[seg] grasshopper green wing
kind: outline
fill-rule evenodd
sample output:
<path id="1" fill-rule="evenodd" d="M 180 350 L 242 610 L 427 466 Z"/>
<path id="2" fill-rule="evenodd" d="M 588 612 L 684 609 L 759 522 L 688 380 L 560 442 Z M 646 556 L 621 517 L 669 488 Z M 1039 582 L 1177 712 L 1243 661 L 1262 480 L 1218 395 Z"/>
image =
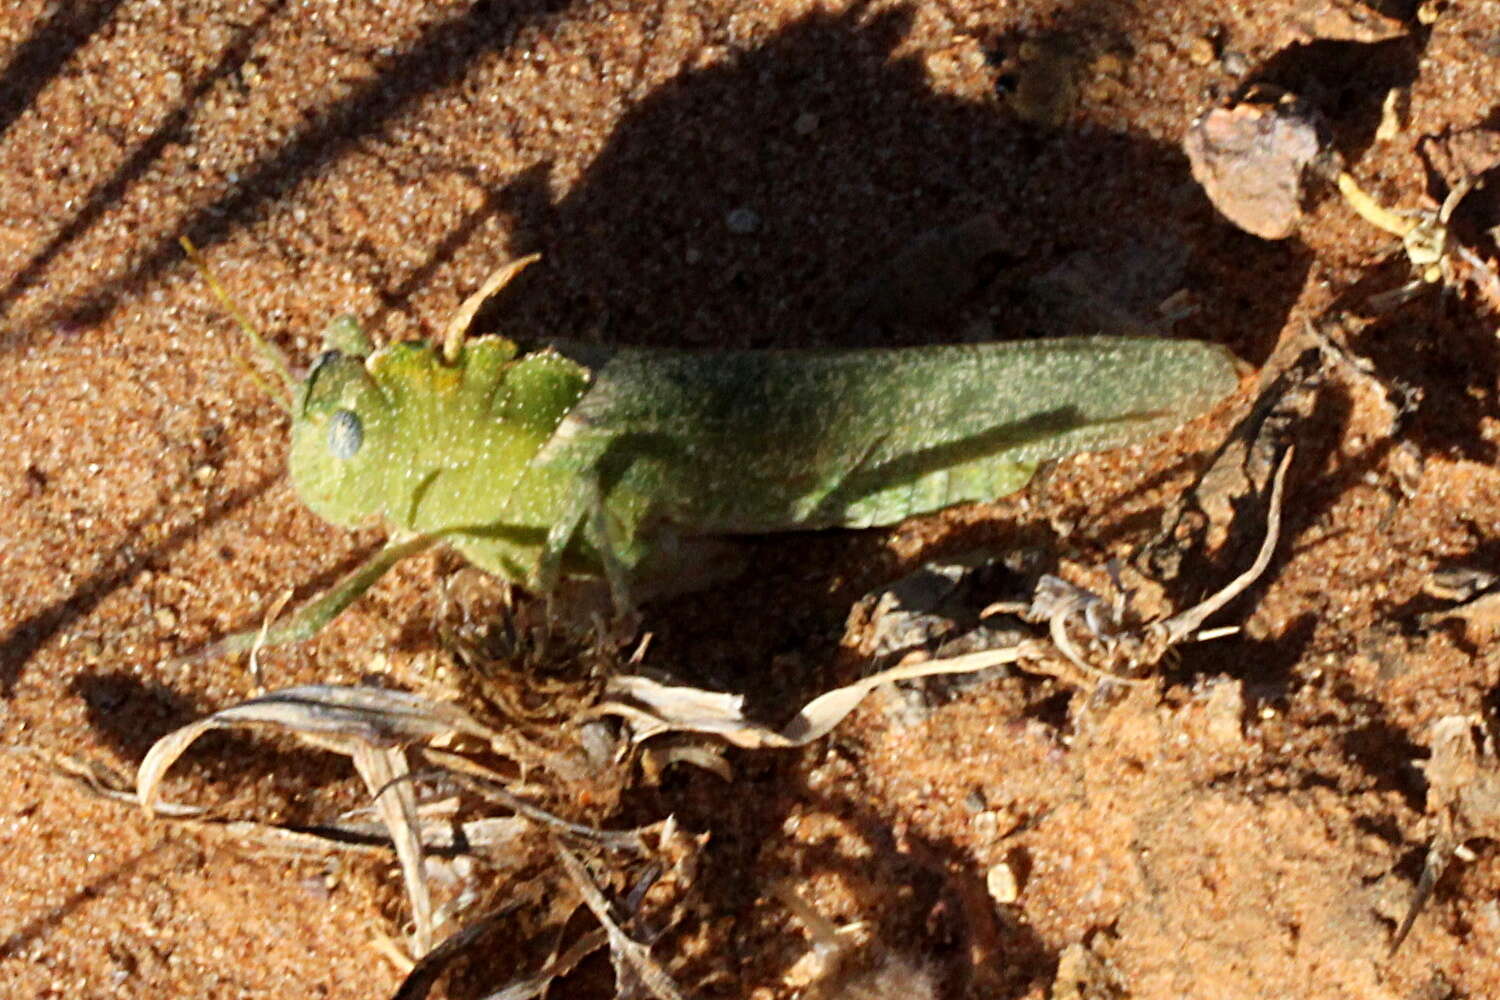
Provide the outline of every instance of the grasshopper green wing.
<path id="1" fill-rule="evenodd" d="M 1083 337 L 1020 342 L 837 352 L 745 351 L 709 355 L 623 350 L 608 360 L 535 460 L 579 482 L 592 478 L 626 542 L 651 524 L 666 523 L 683 535 L 730 534 L 881 525 L 962 502 L 989 500 L 1021 488 L 1041 461 L 1128 443 L 1169 429 L 1209 408 L 1238 384 L 1234 362 L 1224 348 L 1200 342 L 1118 337 Z"/>

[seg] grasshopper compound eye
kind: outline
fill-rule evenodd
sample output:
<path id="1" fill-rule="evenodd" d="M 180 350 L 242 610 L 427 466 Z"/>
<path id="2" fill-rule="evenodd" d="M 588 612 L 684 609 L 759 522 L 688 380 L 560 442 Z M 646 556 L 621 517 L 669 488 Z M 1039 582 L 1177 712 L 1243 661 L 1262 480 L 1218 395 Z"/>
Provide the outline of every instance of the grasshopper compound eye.
<path id="1" fill-rule="evenodd" d="M 358 452 L 363 443 L 364 433 L 362 421 L 354 411 L 347 409 L 338 409 L 331 417 L 327 431 L 327 442 L 329 451 L 335 458 L 346 461 L 352 459 Z"/>

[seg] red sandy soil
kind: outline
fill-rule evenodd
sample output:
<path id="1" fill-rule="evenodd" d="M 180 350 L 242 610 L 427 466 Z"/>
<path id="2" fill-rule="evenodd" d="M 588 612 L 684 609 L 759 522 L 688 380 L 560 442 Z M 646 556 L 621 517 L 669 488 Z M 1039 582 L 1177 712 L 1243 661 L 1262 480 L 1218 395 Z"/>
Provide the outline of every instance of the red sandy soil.
<path id="1" fill-rule="evenodd" d="M 1349 169 L 1384 203 L 1415 207 L 1444 188 L 1421 158 L 1422 140 L 1498 123 L 1500 2 L 1438 3 L 1438 18 L 1384 43 L 1312 40 L 1303 3 L 948 2 L 336 3 L 14 2 L 0 16 L 0 715 L 5 746 L 131 772 L 154 738 L 255 691 L 241 662 L 176 665 L 174 657 L 259 618 L 287 586 L 307 596 L 355 565 L 380 536 L 331 529 L 302 507 L 283 476 L 285 420 L 239 365 L 245 347 L 176 243 L 191 236 L 244 311 L 302 365 L 331 315 L 358 313 L 382 342 L 435 335 L 460 300 L 508 257 L 545 254 L 490 321 L 512 335 L 689 347 L 832 346 L 1079 332 L 1056 312 L 1016 306 L 1018 284 L 1079 261 L 1122 276 L 1118 293 L 1153 302 L 1184 288 L 1197 308 L 1176 331 L 1227 345 L 1254 371 L 1286 363 L 1303 328 L 1363 281 L 1379 290 L 1405 281 L 1404 265 L 1373 266 L 1387 239 L 1325 190 L 1314 192 L 1296 238 L 1266 243 L 1230 227 L 1191 180 L 1180 141 L 1191 118 L 1253 78 L 1282 83 L 1315 101 Z M 1371 381 L 1331 379 L 1296 435 L 1284 539 L 1265 582 L 1221 617 L 1246 631 L 1165 665 L 1159 682 L 1096 706 L 1057 681 L 1013 673 L 911 712 L 896 694 L 872 698 L 837 734 L 801 752 L 734 755 L 734 783 L 680 769 L 631 807 L 633 822 L 675 814 L 688 829 L 711 832 L 696 920 L 654 951 L 696 996 L 796 996 L 807 931 L 767 889 L 787 877 L 830 920 L 870 922 L 867 964 L 915 955 L 946 996 L 1428 998 L 1500 996 L 1500 852 L 1479 840 L 1473 862 L 1454 862 L 1397 957 L 1385 957 L 1434 829 L 1421 768 L 1433 720 L 1495 708 L 1500 659 L 1475 623 L 1419 628 L 1431 571 L 1454 561 L 1494 569 L 1500 526 L 1494 311 L 1432 292 L 1350 336 L 1349 347 L 1422 397 L 1398 426 Z M 88 796 L 30 754 L 0 756 L 0 995 L 19 997 L 381 997 L 401 976 L 370 944 L 400 919 L 393 863 L 280 857 Z M 824 683 L 852 600 L 929 558 L 987 543 L 1096 565 L 1137 548 L 1255 395 L 1252 376 L 1221 410 L 1159 441 L 1066 462 L 1022 494 L 885 531 L 757 541 L 752 579 L 646 608 L 653 666 L 739 689 L 780 711 Z M 454 560 L 428 556 L 404 566 L 314 642 L 266 657 L 267 684 L 438 681 L 452 668 L 434 637 L 436 583 Z M 238 735 L 205 740 L 171 781 L 171 796 L 270 821 L 307 822 L 361 802 L 362 791 L 337 758 Z M 1001 219 L 1007 268 L 956 313 L 896 334 L 850 323 L 850 297 L 919 234 L 988 212 Z M 1377 141 L 1381 104 L 1391 87 L 1410 88 L 1403 129 Z M 991 901 L 985 874 L 1004 861 L 1020 879 L 1014 902 Z M 1214 580 L 1180 582 L 1174 596 L 1192 601 L 1236 572 L 1227 554 Z M 553 995 L 610 995 L 604 966 Z M 453 994 L 480 995 L 475 972 Z"/>

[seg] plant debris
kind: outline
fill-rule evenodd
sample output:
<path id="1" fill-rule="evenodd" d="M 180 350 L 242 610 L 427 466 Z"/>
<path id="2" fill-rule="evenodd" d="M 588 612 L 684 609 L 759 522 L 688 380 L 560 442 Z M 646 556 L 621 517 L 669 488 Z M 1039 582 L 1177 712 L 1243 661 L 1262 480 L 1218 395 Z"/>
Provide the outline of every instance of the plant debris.
<path id="1" fill-rule="evenodd" d="M 161 781 L 172 765 L 200 736 L 213 729 L 270 724 L 291 731 L 306 742 L 348 755 L 368 789 L 399 858 L 413 920 L 410 948 L 418 958 L 430 950 L 434 941 L 433 904 L 424 869 L 423 837 L 404 744 L 418 740 L 447 739 L 463 735 L 484 738 L 491 732 L 460 709 L 399 691 L 317 685 L 276 691 L 213 714 L 166 735 L 150 748 L 137 773 L 137 797 L 147 813 L 156 812 Z"/>
<path id="2" fill-rule="evenodd" d="M 1131 561 L 1156 580 L 1166 582 L 1207 572 L 1204 553 L 1211 551 L 1239 552 L 1259 531 L 1259 516 L 1249 498 L 1266 490 L 1282 457 L 1315 406 L 1325 378 L 1325 359 L 1319 349 L 1307 349 L 1279 371 L 1262 375 L 1262 386 L 1248 412 L 1234 424 L 1193 486 L 1165 507 L 1156 534 Z"/>
<path id="3" fill-rule="evenodd" d="M 1420 615 L 1419 622 L 1422 627 L 1430 629 L 1451 621 L 1458 621 L 1479 638 L 1487 639 L 1500 628 L 1500 579 L 1491 571 L 1475 567 L 1455 566 L 1443 568 L 1433 573 L 1423 591 L 1430 596 L 1453 602 L 1453 606 Z"/>
<path id="4" fill-rule="evenodd" d="M 901 950 L 870 939 L 871 930 L 862 920 L 838 927 L 798 894 L 789 882 L 783 881 L 771 886 L 771 894 L 790 910 L 807 929 L 812 947 L 806 963 L 800 963 L 792 970 L 806 983 L 796 983 L 807 1000 L 935 1000 L 941 995 L 938 974 L 932 964 Z"/>
<path id="5" fill-rule="evenodd" d="M 559 841 L 553 840 L 553 847 L 562 866 L 588 908 L 599 922 L 607 935 L 611 957 L 615 964 L 617 991 L 622 994 L 633 992 L 632 986 L 637 983 L 658 1000 L 685 1000 L 673 980 L 653 958 L 648 946 L 630 937 L 615 919 L 611 906 L 580 859 Z"/>
<path id="6" fill-rule="evenodd" d="M 1500 759 L 1496 753 L 1493 737 L 1480 719 L 1455 715 L 1438 719 L 1428 730 L 1427 739 L 1432 752 L 1429 760 L 1422 766 L 1428 781 L 1427 811 L 1436 829 L 1425 858 L 1420 878 L 1406 914 L 1391 940 L 1390 954 L 1394 955 L 1404 941 L 1441 876 L 1454 857 L 1473 858 L 1463 850 L 1466 840 L 1500 837 Z"/>
<path id="7" fill-rule="evenodd" d="M 1492 570 L 1500 547 L 1496 306 L 1476 283 L 1388 317 L 1351 316 L 1361 296 L 1413 278 L 1404 252 L 1362 277 L 1389 235 L 1304 180 L 1295 238 L 1271 243 L 1217 221 L 1179 150 L 1189 119 L 1264 79 L 1314 104 L 1348 171 L 1383 209 L 1439 211 L 1448 191 L 1477 178 L 1448 221 L 1449 238 L 1496 267 L 1495 19 L 1483 3 L 1189 3 L 1132 14 L 1121 4 L 685 4 L 353 6 L 305 32 L 290 5 L 15 5 L 4 25 L 15 56 L 0 153 L 8 453 L 4 651 L 8 924 L 0 977 L 16 995 L 191 996 L 219 992 L 389 997 L 413 957 L 411 911 L 390 830 L 356 772 L 275 734 L 209 734 L 166 773 L 147 823 L 130 779 L 161 729 L 261 693 L 240 670 L 184 670 L 172 657 L 221 635 L 276 599 L 282 576 L 331 585 L 375 536 L 333 537 L 284 488 L 275 409 L 232 369 L 226 323 L 174 248 L 191 234 L 278 345 L 304 355 L 322 318 L 354 309 L 385 342 L 440 337 L 456 306 L 506 257 L 547 254 L 477 326 L 527 340 L 564 332 L 597 345 L 780 349 L 934 342 L 935 334 L 889 329 L 867 342 L 844 298 L 921 233 L 998 219 L 1008 271 L 986 281 L 987 253 L 927 286 L 952 338 L 1051 336 L 1109 322 L 1084 293 L 1151 323 L 1167 294 L 1188 335 L 1220 342 L 1274 384 L 1312 321 L 1318 388 L 1295 388 L 1195 483 L 1242 404 L 1139 448 L 1067 463 L 1027 493 L 870 535 L 772 540 L 745 547 L 757 570 L 739 584 L 650 605 L 651 646 L 627 669 L 742 693 L 752 719 L 777 731 L 812 696 L 885 668 L 1036 641 L 1062 679 L 1024 673 L 1025 662 L 884 689 L 810 749 L 754 755 L 717 738 L 677 733 L 634 745 L 620 721 L 591 715 L 623 651 L 597 656 L 522 599 L 509 625 L 481 610 L 467 650 L 431 632 L 458 557 L 440 550 L 405 565 L 317 643 L 259 657 L 271 688 L 371 677 L 461 708 L 495 733 L 396 742 L 410 772 L 379 796 L 413 790 L 435 940 L 410 973 L 436 996 L 613 996 L 608 940 L 550 846 L 554 835 L 583 863 L 617 922 L 689 996 L 791 1000 L 808 933 L 764 888 L 784 877 L 835 925 L 865 922 L 875 944 L 952 965 L 940 992 L 957 997 L 1172 998 L 1206 969 L 1233 996 L 1500 997 L 1500 872 L 1482 839 L 1460 843 L 1394 962 L 1384 961 L 1445 808 L 1415 772 L 1434 720 L 1492 710 L 1500 651 L 1486 636 L 1490 585 L 1432 568 Z M 1248 633 L 1115 678 L 1095 638 L 1168 619 L 1253 564 L 1280 448 L 1295 441 L 1282 541 L 1261 583 L 1203 625 L 1245 624 Z M 853 599 L 935 557 L 937 602 L 913 595 L 838 643 Z M 651 823 L 666 814 L 712 837 L 696 887 L 675 877 Z M 1026 621 L 1043 575 L 1072 645 L 1094 674 L 1058 653 L 1047 621 Z M 964 576 L 947 553 L 997 547 L 1006 558 Z M 1160 543 L 1138 548 L 1184 484 L 1194 487 Z M 1013 865 L 1019 898 L 997 907 L 985 875 Z M 1123 299 L 1109 279 L 1138 272 L 1168 285 Z M 371 960 L 370 939 L 384 929 L 399 963 Z M 237 760 L 206 760 L 208 742 L 229 744 Z"/>
<path id="8" fill-rule="evenodd" d="M 1370 43 L 1385 41 L 1405 35 L 1410 30 L 1404 23 L 1359 0 L 1314 0 L 1310 3 L 1300 4 L 1287 18 L 1281 38 L 1282 46 L 1300 44 L 1318 40 L 1328 40 Z"/>
<path id="9" fill-rule="evenodd" d="M 1349 172 L 1340 172 L 1337 179 L 1339 190 L 1351 207 L 1369 223 L 1399 238 L 1415 276 L 1405 285 L 1371 297 L 1369 307 L 1378 312 L 1400 304 L 1428 285 L 1440 285 L 1453 291 L 1472 284 L 1485 300 L 1500 309 L 1500 276 L 1494 266 L 1456 238 L 1450 225 L 1453 213 L 1474 187 L 1477 178 L 1467 176 L 1453 186 L 1436 209 L 1397 211 L 1385 208 L 1363 189 Z"/>
<path id="10" fill-rule="evenodd" d="M 1046 637 L 1021 639 L 1000 648 L 931 659 L 916 654 L 893 666 L 824 694 L 807 703 L 790 721 L 775 729 L 746 717 L 743 696 L 668 684 L 640 675 L 624 675 L 610 680 L 607 700 L 596 711 L 623 718 L 631 725 L 634 743 L 668 732 L 708 733 L 745 748 L 791 748 L 805 745 L 831 732 L 873 690 L 895 682 L 943 675 L 970 674 L 1013 663 L 1027 670 L 1085 683 L 1131 683 L 1134 675 L 1154 665 L 1176 644 L 1220 637 L 1236 629 L 1200 631 L 1207 619 L 1258 580 L 1269 565 L 1279 537 L 1284 481 L 1293 453 L 1289 447 L 1278 462 L 1268 498 L 1264 539 L 1252 565 L 1219 591 L 1194 606 L 1164 619 L 1135 625 L 1126 622 L 1118 606 L 1110 606 L 1094 594 L 1052 576 L 1042 576 L 1029 603 L 1006 602 L 989 610 L 1017 614 L 1028 622 L 1048 625 Z"/>
<path id="11" fill-rule="evenodd" d="M 1293 235 L 1303 214 L 1304 182 L 1310 168 L 1318 164 L 1327 146 L 1326 133 L 1318 115 L 1307 102 L 1287 93 L 1263 86 L 1232 107 L 1214 108 L 1191 122 L 1183 144 L 1193 175 L 1218 211 L 1240 228 L 1265 239 L 1280 240 Z"/>
<path id="12" fill-rule="evenodd" d="M 189 810 L 159 800 L 161 781 L 174 762 L 204 733 L 217 728 L 272 725 L 289 731 L 307 743 L 348 755 L 369 791 L 379 818 L 400 862 L 412 921 L 408 947 L 417 964 L 412 966 L 410 995 L 416 996 L 454 952 L 454 943 L 424 965 L 421 961 L 441 940 L 455 911 L 438 909 L 431 888 L 427 851 L 434 848 L 471 851 L 515 846 L 525 824 L 617 850 L 648 854 L 647 830 L 608 832 L 560 818 L 506 790 L 498 775 L 467 757 L 431 745 L 469 739 L 492 750 L 511 751 L 516 744 L 457 707 L 400 691 L 318 685 L 278 690 L 213 714 L 158 739 L 138 769 L 135 798 L 146 811 L 183 815 Z M 503 804 L 514 818 L 487 818 L 456 825 L 444 818 L 425 819 L 415 793 L 409 755 L 414 752 L 449 779 L 478 790 L 482 797 Z M 327 849 L 342 849 L 339 836 L 369 832 L 359 827 L 325 828 L 317 832 L 280 830 L 266 824 L 219 824 L 253 833 L 258 841 Z M 548 980 L 582 957 L 574 949 L 545 963 L 535 982 Z M 667 840 L 673 836 L 669 829 L 654 831 Z"/>

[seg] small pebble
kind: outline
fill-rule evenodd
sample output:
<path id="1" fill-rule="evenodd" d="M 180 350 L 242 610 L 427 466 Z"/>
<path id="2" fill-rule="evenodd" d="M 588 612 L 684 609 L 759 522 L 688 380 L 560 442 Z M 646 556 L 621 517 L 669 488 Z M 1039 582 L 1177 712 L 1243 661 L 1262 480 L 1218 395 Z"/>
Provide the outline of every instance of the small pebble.
<path id="1" fill-rule="evenodd" d="M 1214 108 L 1192 123 L 1183 142 L 1193 175 L 1217 209 L 1230 221 L 1250 233 L 1272 241 L 1292 236 L 1302 215 L 1304 172 L 1325 150 L 1323 134 L 1314 112 L 1289 94 L 1278 99 L 1250 101 L 1230 107 Z"/>
<path id="2" fill-rule="evenodd" d="M 1237 50 L 1226 50 L 1220 57 L 1221 66 L 1224 72 L 1231 77 L 1241 77 L 1247 74 L 1251 67 L 1250 58 L 1244 53 Z"/>
<path id="3" fill-rule="evenodd" d="M 1409 90 L 1398 87 L 1389 89 L 1382 104 L 1381 119 L 1376 131 L 1375 137 L 1377 142 L 1387 142 L 1399 136 L 1405 127 L 1405 120 L 1409 107 Z"/>
<path id="4" fill-rule="evenodd" d="M 747 207 L 740 207 L 729 212 L 726 216 L 726 224 L 730 231 L 737 235 L 748 235 L 759 229 L 761 221 L 759 215 Z"/>
<path id="5" fill-rule="evenodd" d="M 990 867 L 986 874 L 986 887 L 992 898 L 998 903 L 1005 904 L 1014 903 L 1019 897 L 1019 886 L 1014 872 L 1008 863 L 1001 862 Z"/>

